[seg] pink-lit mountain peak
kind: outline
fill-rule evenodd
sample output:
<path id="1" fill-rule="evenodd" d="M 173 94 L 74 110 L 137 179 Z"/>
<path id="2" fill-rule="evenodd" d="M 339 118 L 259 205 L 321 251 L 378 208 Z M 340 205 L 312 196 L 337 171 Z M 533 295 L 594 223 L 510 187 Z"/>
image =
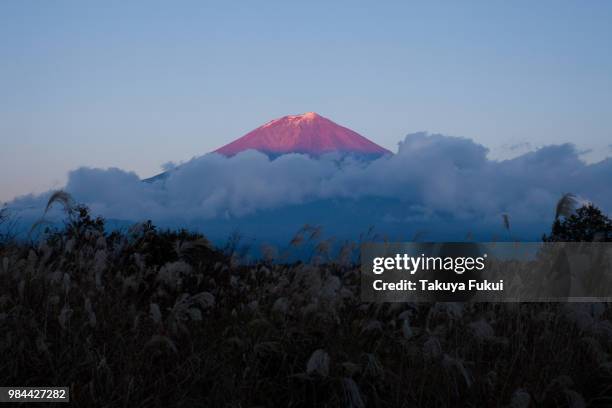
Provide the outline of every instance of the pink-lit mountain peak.
<path id="1" fill-rule="evenodd" d="M 389 151 L 355 132 L 313 112 L 309 112 L 299 115 L 289 115 L 269 122 L 238 139 L 216 150 L 216 152 L 227 156 L 232 156 L 240 152 L 251 149 L 274 155 L 279 155 L 287 153 L 303 153 L 318 156 L 325 153 L 334 152 L 351 153 L 370 156 L 378 156 L 391 153 Z"/>

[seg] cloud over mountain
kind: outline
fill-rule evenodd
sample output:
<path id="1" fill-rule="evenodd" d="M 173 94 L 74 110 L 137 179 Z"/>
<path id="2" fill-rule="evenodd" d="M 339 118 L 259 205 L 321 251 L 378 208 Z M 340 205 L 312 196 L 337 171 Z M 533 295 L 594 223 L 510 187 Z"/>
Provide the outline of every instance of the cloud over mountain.
<path id="1" fill-rule="evenodd" d="M 156 223 L 188 226 L 192 223 L 202 225 L 216 220 L 239 226 L 242 219 L 257 223 L 256 217 L 263 212 L 280 224 L 304 221 L 289 219 L 300 212 L 298 208 L 316 203 L 341 203 L 330 209 L 327 228 L 331 233 L 352 218 L 342 208 L 348 204 L 356 214 L 354 224 L 384 228 L 391 225 L 409 228 L 419 225 L 434 231 L 429 238 L 436 239 L 436 231 L 469 231 L 499 227 L 501 213 L 509 214 L 513 225 L 521 225 L 524 231 L 536 238 L 551 221 L 556 201 L 564 192 L 572 192 L 592 201 L 607 211 L 612 210 L 612 192 L 609 181 L 612 171 L 612 158 L 593 164 L 583 162 L 574 146 L 569 144 L 548 146 L 507 161 L 492 161 L 487 158 L 487 149 L 469 139 L 418 133 L 407 136 L 399 145 L 397 154 L 384 156 L 370 162 L 331 153 L 317 158 L 301 154 L 286 154 L 273 160 L 263 153 L 249 150 L 229 157 L 214 153 L 195 158 L 169 173 L 165 180 L 153 183 L 143 183 L 135 174 L 114 168 L 106 169 L 81 168 L 71 172 L 65 189 L 78 201 L 88 204 L 95 213 L 109 218 L 135 221 L 152 218 Z M 32 217 L 41 215 L 48 194 L 18 198 L 9 205 Z M 377 198 L 375 210 L 358 211 L 360 203 Z M 295 209 L 290 217 L 283 209 L 288 207 Z"/>

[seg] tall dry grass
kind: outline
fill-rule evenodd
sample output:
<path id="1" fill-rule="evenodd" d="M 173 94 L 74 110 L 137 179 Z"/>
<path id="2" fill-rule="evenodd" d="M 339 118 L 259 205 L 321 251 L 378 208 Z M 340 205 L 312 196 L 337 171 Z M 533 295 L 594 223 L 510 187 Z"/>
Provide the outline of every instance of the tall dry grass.
<path id="1" fill-rule="evenodd" d="M 253 407 L 257 406 L 326 407 L 555 407 L 612 406 L 612 310 L 608 304 L 577 305 L 546 304 L 408 303 L 371 304 L 360 301 L 360 273 L 351 256 L 357 245 L 349 243 L 332 259 L 320 230 L 309 225 L 300 231 L 289 247 L 315 242 L 312 263 L 277 263 L 272 248 L 263 260 L 248 265 L 238 264 L 232 254 L 217 250 L 202 236 L 184 231 L 160 231 L 149 223 L 138 224 L 125 233 L 105 233 L 103 220 L 91 218 L 86 209 L 69 203 L 70 218 L 62 231 L 47 231 L 36 244 L 13 243 L 0 248 L 0 384 L 70 386 L 73 407 Z"/>

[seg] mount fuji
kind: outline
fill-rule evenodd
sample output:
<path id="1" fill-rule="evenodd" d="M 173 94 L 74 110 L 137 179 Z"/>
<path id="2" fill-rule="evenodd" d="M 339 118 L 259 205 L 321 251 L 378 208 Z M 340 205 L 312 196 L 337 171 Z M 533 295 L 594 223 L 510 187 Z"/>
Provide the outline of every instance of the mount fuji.
<path id="1" fill-rule="evenodd" d="M 317 157 L 323 154 L 334 152 L 375 157 L 392 153 L 357 133 L 330 120 L 314 112 L 308 112 L 300 115 L 289 115 L 269 122 L 248 133 L 240 138 L 214 151 L 226 156 L 233 156 L 245 150 L 256 150 L 273 157 L 289 153 L 301 153 Z"/>
<path id="2" fill-rule="evenodd" d="M 392 155 L 391 151 L 380 146 L 354 131 L 340 125 L 314 112 L 309 112 L 301 114 L 285 116 L 271 121 L 251 131 L 245 135 L 217 149 L 213 152 L 230 158 L 244 151 L 255 150 L 267 155 L 270 159 L 274 159 L 282 155 L 294 153 L 303 154 L 316 158 L 326 154 L 333 153 L 365 160 L 371 160 L 388 155 Z M 166 179 L 170 172 L 166 171 L 142 181 L 149 183 Z"/>

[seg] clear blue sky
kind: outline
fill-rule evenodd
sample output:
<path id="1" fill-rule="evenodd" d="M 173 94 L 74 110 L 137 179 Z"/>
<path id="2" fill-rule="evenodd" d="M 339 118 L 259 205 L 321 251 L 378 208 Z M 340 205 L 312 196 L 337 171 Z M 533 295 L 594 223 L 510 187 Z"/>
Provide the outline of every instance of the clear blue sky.
<path id="1" fill-rule="evenodd" d="M 572 141 L 582 149 L 594 149 L 587 156 L 593 161 L 612 152 L 612 1 L 439 2 L 302 2 L 110 1 L 88 2 L 3 0 L 0 5 L 0 202 L 21 194 L 62 186 L 68 171 L 79 166 L 116 167 L 134 171 L 144 177 L 157 173 L 162 162 L 185 160 L 207 152 L 276 117 L 313 110 L 393 150 L 405 134 L 421 130 L 469 137 L 491 148 L 493 156 L 504 157 L 517 153 L 510 146 L 528 143 L 531 147 Z"/>

